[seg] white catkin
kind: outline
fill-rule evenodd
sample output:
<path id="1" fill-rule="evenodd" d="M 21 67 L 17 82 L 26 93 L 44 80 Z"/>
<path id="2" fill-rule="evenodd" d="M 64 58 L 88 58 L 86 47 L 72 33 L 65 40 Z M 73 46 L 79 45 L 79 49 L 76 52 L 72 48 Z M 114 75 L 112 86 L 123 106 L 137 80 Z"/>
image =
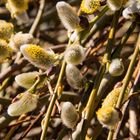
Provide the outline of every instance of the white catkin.
<path id="1" fill-rule="evenodd" d="M 77 45 L 73 45 L 68 47 L 64 53 L 64 57 L 65 61 L 69 64 L 77 65 L 82 63 L 84 61 L 85 57 L 85 52 L 83 47 L 78 44 Z"/>
<path id="2" fill-rule="evenodd" d="M 28 33 L 25 33 L 19 32 L 17 33 L 10 38 L 10 41 L 9 46 L 14 49 L 17 50 L 19 50 L 21 45 L 28 44 L 34 43 L 33 42 L 34 40 L 32 35 Z"/>
<path id="3" fill-rule="evenodd" d="M 61 117 L 63 124 L 69 128 L 73 129 L 76 125 L 79 119 L 79 115 L 76 110 L 73 104 L 69 102 L 64 102 L 62 106 L 61 113 Z"/>
<path id="4" fill-rule="evenodd" d="M 38 99 L 38 95 L 36 95 L 29 93 L 22 93 L 20 98 L 19 100 L 14 102 L 15 103 L 10 104 L 7 111 L 10 116 L 19 116 L 23 114 L 27 113 L 34 110 L 37 106 Z"/>
<path id="5" fill-rule="evenodd" d="M 81 73 L 80 74 L 80 70 L 75 66 L 71 64 L 67 64 L 66 69 L 66 78 L 68 83 L 72 88 L 77 89 L 83 88 L 84 83 L 84 79 Z"/>
<path id="6" fill-rule="evenodd" d="M 121 60 L 117 58 L 116 58 L 112 60 L 110 65 L 109 68 L 109 73 L 113 76 L 118 76 L 122 75 L 122 74 L 124 71 L 124 66 Z"/>
<path id="7" fill-rule="evenodd" d="M 63 1 L 62 1 L 60 3 L 59 1 L 56 5 L 56 7 L 58 14 L 58 15 L 61 21 L 67 30 L 72 31 L 73 31 L 79 27 L 79 24 L 80 20 L 76 13 L 71 6 L 67 3 Z"/>
<path id="8" fill-rule="evenodd" d="M 32 72 L 24 73 L 20 74 L 15 77 L 15 80 L 18 85 L 28 89 L 34 84 L 36 80 L 36 76 L 40 73 L 36 71 L 34 71 Z"/>

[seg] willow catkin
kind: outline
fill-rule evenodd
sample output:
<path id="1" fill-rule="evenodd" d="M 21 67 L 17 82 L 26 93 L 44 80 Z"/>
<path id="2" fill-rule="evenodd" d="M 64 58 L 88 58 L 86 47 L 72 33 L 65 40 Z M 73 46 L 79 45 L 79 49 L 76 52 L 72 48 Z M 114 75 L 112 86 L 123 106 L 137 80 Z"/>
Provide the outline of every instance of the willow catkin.
<path id="1" fill-rule="evenodd" d="M 6 7 L 10 12 L 11 13 L 11 17 L 14 18 L 18 19 L 19 20 L 24 23 L 28 21 L 28 17 L 26 11 L 28 8 L 28 0 L 7 0 Z"/>
<path id="2" fill-rule="evenodd" d="M 69 64 L 77 65 L 82 63 L 85 58 L 85 52 L 83 47 L 78 44 L 74 44 L 70 46 L 65 50 L 64 55 L 64 60 Z"/>
<path id="3" fill-rule="evenodd" d="M 122 75 L 122 74 L 124 71 L 124 67 L 123 63 L 120 59 L 116 58 L 112 60 L 109 67 L 109 73 L 113 76 L 118 76 Z"/>
<path id="4" fill-rule="evenodd" d="M 28 44 L 34 43 L 33 42 L 34 40 L 33 35 L 29 34 L 30 33 L 26 33 L 18 32 L 20 33 L 16 33 L 16 34 L 11 36 L 9 46 L 14 49 L 17 50 L 19 50 L 21 45 Z"/>
<path id="5" fill-rule="evenodd" d="M 12 56 L 12 52 L 13 52 L 11 48 L 10 48 L 5 40 L 1 39 L 0 40 L 0 63 L 3 63 L 4 62 Z"/>
<path id="6" fill-rule="evenodd" d="M 15 80 L 18 85 L 28 89 L 31 87 L 32 87 L 32 85 L 36 82 L 36 78 L 39 73 L 40 72 L 34 71 L 32 72 L 24 73 L 20 74 L 15 77 Z"/>
<path id="7" fill-rule="evenodd" d="M 69 128 L 73 129 L 76 125 L 79 119 L 79 115 L 76 110 L 73 104 L 69 102 L 65 102 L 62 104 L 61 113 L 61 118 L 64 125 Z"/>
<path id="8" fill-rule="evenodd" d="M 87 14 L 91 14 L 98 10 L 100 8 L 100 4 L 101 0 L 82 0 L 81 6 L 80 7 L 81 11 Z"/>
<path id="9" fill-rule="evenodd" d="M 26 92 L 24 93 L 20 93 L 22 94 L 18 95 L 18 101 L 16 101 L 9 105 L 8 109 L 7 111 L 10 116 L 19 116 L 26 113 L 33 111 L 37 106 L 38 100 L 38 95 L 33 94 Z"/>
<path id="10" fill-rule="evenodd" d="M 118 88 L 113 89 L 108 95 L 107 95 L 102 104 L 102 107 L 109 106 L 115 107 L 117 103 L 120 93 L 122 88 L 120 87 Z M 125 93 L 124 100 L 127 98 L 128 94 L 128 88 Z"/>
<path id="11" fill-rule="evenodd" d="M 66 29 L 71 32 L 79 28 L 79 25 L 80 19 L 77 15 L 76 13 L 71 6 L 67 3 L 63 1 L 61 1 L 56 4 L 56 8 L 58 13 L 58 15 L 61 21 Z"/>
<path id="12" fill-rule="evenodd" d="M 24 57 L 31 63 L 37 67 L 42 69 L 46 70 L 50 67 L 53 66 L 56 61 L 57 61 L 58 55 L 55 54 L 51 51 L 47 51 L 42 48 L 39 46 L 31 44 L 24 44 L 26 45 L 22 45 L 20 48 L 20 50 Z"/>
<path id="13" fill-rule="evenodd" d="M 71 87 L 75 89 L 79 89 L 83 88 L 84 84 L 84 79 L 79 69 L 75 66 L 71 64 L 67 64 L 66 69 L 66 78 L 68 83 Z"/>
<path id="14" fill-rule="evenodd" d="M 100 123 L 105 127 L 110 128 L 108 129 L 113 129 L 115 125 L 119 122 L 120 118 L 120 112 L 113 107 L 109 106 L 105 106 L 107 107 L 103 107 L 99 109 L 96 113 L 97 115 L 97 117 Z"/>
<path id="15" fill-rule="evenodd" d="M 96 112 L 97 116 L 98 119 L 101 124 L 102 124 L 106 127 L 110 129 L 114 129 L 112 128 L 117 124 L 120 119 L 120 111 L 116 109 L 115 108 L 116 105 L 120 94 L 122 88 L 120 87 L 118 88 L 116 88 L 111 91 L 104 100 L 102 104 L 102 107 Z M 129 90 L 126 90 L 124 100 L 127 97 L 128 91 Z"/>
<path id="16" fill-rule="evenodd" d="M 135 20 L 136 17 L 140 10 L 140 1 L 138 0 L 134 0 L 136 1 L 129 1 L 126 7 L 123 11 L 122 14 L 125 19 Z"/>
<path id="17" fill-rule="evenodd" d="M 11 36 L 13 33 L 14 28 L 13 24 L 5 21 L 4 20 L 0 20 L 0 39 L 4 39 L 4 40 L 8 41 Z"/>

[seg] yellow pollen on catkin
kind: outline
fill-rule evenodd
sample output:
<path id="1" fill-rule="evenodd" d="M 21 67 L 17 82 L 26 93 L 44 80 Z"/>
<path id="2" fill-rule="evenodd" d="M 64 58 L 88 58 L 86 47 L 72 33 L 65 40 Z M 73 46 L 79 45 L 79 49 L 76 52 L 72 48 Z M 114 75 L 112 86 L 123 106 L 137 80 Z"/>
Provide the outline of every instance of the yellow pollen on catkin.
<path id="1" fill-rule="evenodd" d="M 82 12 L 89 14 L 91 14 L 98 10 L 99 9 L 101 5 L 100 4 L 101 0 L 83 0 L 81 4 L 81 8 L 80 6 Z"/>
<path id="2" fill-rule="evenodd" d="M 0 20 L 0 38 L 6 40 L 7 42 L 13 33 L 14 27 L 12 23 L 7 22 L 3 20 Z"/>
<path id="3" fill-rule="evenodd" d="M 6 62 L 4 61 L 12 56 L 12 50 L 8 45 L 6 41 L 2 39 L 0 39 L 0 63 Z"/>
<path id="4" fill-rule="evenodd" d="M 30 62 L 37 67 L 45 70 L 49 68 L 50 66 L 54 65 L 54 64 L 57 60 L 57 55 L 50 51 L 47 51 L 40 47 L 40 46 L 29 44 L 25 44 L 27 45 L 22 45 L 20 48 L 21 51 L 25 58 Z"/>
<path id="5" fill-rule="evenodd" d="M 97 116 L 98 119 L 101 124 L 106 127 L 110 129 L 114 129 L 112 128 L 119 122 L 120 118 L 120 114 L 119 113 L 115 108 L 109 106 L 107 107 L 103 107 L 101 108 L 96 112 Z"/>
<path id="6" fill-rule="evenodd" d="M 121 88 L 116 88 L 111 91 L 104 100 L 102 104 L 102 107 L 109 106 L 115 107 L 117 103 L 120 93 L 122 88 L 120 87 Z M 128 91 L 126 89 L 125 95 L 125 99 L 127 97 Z"/>
<path id="7" fill-rule="evenodd" d="M 8 0 L 7 2 L 9 9 L 10 12 L 13 12 L 13 14 L 20 13 L 27 10 L 28 8 L 28 1 L 26 0 Z"/>

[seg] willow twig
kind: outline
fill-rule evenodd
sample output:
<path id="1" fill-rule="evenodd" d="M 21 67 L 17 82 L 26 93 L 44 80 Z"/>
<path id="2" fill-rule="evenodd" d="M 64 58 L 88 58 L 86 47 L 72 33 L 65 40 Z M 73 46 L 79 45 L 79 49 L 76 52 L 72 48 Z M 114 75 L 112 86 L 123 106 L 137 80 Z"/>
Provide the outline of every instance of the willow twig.
<path id="1" fill-rule="evenodd" d="M 37 15 L 31 28 L 29 32 L 30 34 L 34 34 L 34 33 L 39 22 L 41 18 L 43 11 L 43 10 L 45 6 L 45 0 L 40 0 L 40 5 Z"/>
<path id="2" fill-rule="evenodd" d="M 120 108 L 123 100 L 124 98 L 124 94 L 129 83 L 131 79 L 133 71 L 137 56 L 138 56 L 139 50 L 140 39 L 140 35 L 139 33 L 138 39 L 135 50 L 134 51 L 133 56 L 131 60 L 130 64 L 128 68 L 128 70 L 124 79 L 123 82 L 122 90 L 121 90 L 116 106 L 116 108 Z M 109 133 L 108 140 L 112 140 L 113 138 L 113 136 L 114 132 L 110 131 Z"/>
<path id="3" fill-rule="evenodd" d="M 99 86 L 104 74 L 105 74 L 106 66 L 106 64 L 110 58 L 112 47 L 114 41 L 115 33 L 116 29 L 115 31 L 117 25 L 120 11 L 119 11 L 115 13 L 111 28 L 111 29 L 109 33 L 108 42 L 106 48 L 106 52 L 104 56 L 105 60 L 106 60 L 105 63 L 102 64 L 99 72 L 97 76 L 96 75 L 95 84 L 92 90 L 87 104 L 85 110 L 85 114 L 84 119 L 85 119 L 83 124 L 82 133 L 82 139 L 84 140 L 85 138 L 85 137 L 88 127 L 89 124 L 93 114 L 94 114 L 95 109 L 94 104 L 95 106 L 95 101 L 98 89 L 99 89 Z"/>

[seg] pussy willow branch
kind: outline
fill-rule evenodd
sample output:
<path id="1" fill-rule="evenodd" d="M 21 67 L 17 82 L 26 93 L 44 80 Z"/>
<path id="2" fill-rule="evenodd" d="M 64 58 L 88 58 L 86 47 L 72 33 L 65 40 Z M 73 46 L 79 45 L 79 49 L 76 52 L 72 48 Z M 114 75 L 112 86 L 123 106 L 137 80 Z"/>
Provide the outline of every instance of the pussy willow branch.
<path id="1" fill-rule="evenodd" d="M 63 60 L 61 68 L 57 82 L 55 87 L 53 96 L 52 97 L 48 108 L 44 119 L 45 120 L 44 123 L 44 127 L 42 128 L 41 139 L 41 140 L 45 140 L 46 138 L 47 130 L 49 123 L 49 122 L 53 108 L 57 99 L 57 91 L 59 86 L 61 86 L 61 83 L 65 69 L 66 65 L 66 62 Z M 67 48 L 68 46 L 69 48 L 69 46 L 71 42 L 69 41 Z"/>
<path id="2" fill-rule="evenodd" d="M 134 83 L 134 84 L 130 92 L 130 93 L 135 91 L 138 84 L 140 80 L 140 70 L 139 72 L 140 66 L 140 59 L 133 74 L 134 75 L 136 75 L 132 77 L 136 77 Z M 124 115 L 123 115 L 121 120 L 118 125 L 114 135 L 114 138 L 117 139 L 118 135 L 122 125 L 124 119 Z M 126 114 L 125 113 L 127 110 L 127 108 L 129 104 L 130 100 L 128 100 L 125 104 L 124 108 L 123 106 L 122 114 Z"/>
<path id="3" fill-rule="evenodd" d="M 104 75 L 104 77 L 101 82 L 100 86 L 97 93 L 97 97 L 95 103 L 95 108 L 96 108 L 101 100 L 103 95 L 105 91 L 110 85 L 111 82 L 112 84 L 111 80 L 112 82 L 115 78 L 108 74 L 109 75 Z M 131 25 L 124 35 L 120 42 L 118 46 L 119 48 L 117 48 L 117 53 L 115 52 L 116 53 L 112 56 L 117 57 L 119 56 L 121 51 L 123 47 L 126 43 L 131 34 L 135 28 L 136 24 L 134 23 L 131 24 Z M 98 130 L 100 132 L 101 132 L 102 128 L 101 126 Z M 93 136 L 93 139 L 95 139 L 95 136 Z M 99 130 L 100 128 L 101 130 Z M 118 50 L 119 49 L 119 52 Z"/>
<path id="4" fill-rule="evenodd" d="M 67 62 L 63 61 L 60 72 L 57 82 L 54 92 L 53 96 L 52 97 L 49 105 L 44 119 L 45 120 L 44 123 L 44 127 L 42 129 L 41 140 L 45 140 L 46 138 L 47 130 L 49 123 L 49 122 L 51 115 L 55 102 L 57 98 L 57 91 L 58 87 L 62 84 L 61 83 L 65 69 L 66 65 L 66 63 Z"/>
<path id="5" fill-rule="evenodd" d="M 122 89 L 119 95 L 118 102 L 117 100 L 116 108 L 120 108 L 123 100 L 124 98 L 124 94 L 129 83 L 131 79 L 135 63 L 136 63 L 136 60 L 139 52 L 139 48 L 140 44 L 139 46 L 140 42 L 140 32 L 139 34 L 135 50 L 134 51 L 133 56 L 131 60 L 130 64 L 128 68 L 128 70 L 125 77 L 123 81 L 123 84 Z M 114 132 L 112 131 L 109 132 L 108 140 L 112 140 L 113 138 L 113 136 Z"/>
<path id="6" fill-rule="evenodd" d="M 116 58 L 120 56 L 120 53 L 123 47 L 126 43 L 126 42 L 130 36 L 131 34 L 134 30 L 136 26 L 136 22 L 133 22 L 130 26 L 129 28 L 125 34 L 122 38 L 119 44 L 116 49 L 112 55 L 112 58 Z"/>
<path id="7" fill-rule="evenodd" d="M 82 131 L 82 140 L 84 140 L 86 135 L 89 124 L 94 113 L 95 109 L 94 104 L 95 106 L 95 101 L 97 93 L 99 86 L 104 74 L 105 74 L 106 67 L 106 63 L 103 63 L 101 66 L 100 70 L 97 76 L 96 75 L 95 84 L 91 92 L 89 99 L 85 108 L 85 113 L 83 126 Z M 118 22 L 120 11 L 119 11 L 115 13 L 111 27 L 111 29 L 109 33 L 108 42 L 106 48 L 106 52 L 104 56 L 106 60 L 106 62 L 110 59 L 111 51 L 114 40 L 116 27 Z"/>
<path id="8" fill-rule="evenodd" d="M 45 0 L 40 0 L 40 5 L 37 15 L 31 28 L 29 32 L 30 34 L 34 34 L 34 33 L 41 18 L 45 5 Z"/>

